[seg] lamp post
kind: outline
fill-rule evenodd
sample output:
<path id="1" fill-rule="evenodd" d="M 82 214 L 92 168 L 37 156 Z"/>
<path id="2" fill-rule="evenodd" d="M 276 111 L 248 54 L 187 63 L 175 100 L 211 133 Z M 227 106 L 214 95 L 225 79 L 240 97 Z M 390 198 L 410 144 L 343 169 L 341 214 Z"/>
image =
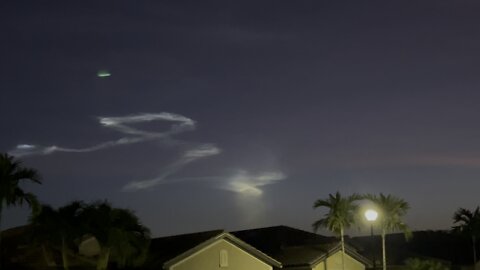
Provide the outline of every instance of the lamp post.
<path id="1" fill-rule="evenodd" d="M 364 215 L 368 222 L 370 222 L 371 240 L 372 258 L 373 266 L 373 270 L 377 269 L 376 268 L 375 256 L 374 243 L 373 225 L 376 220 L 377 220 L 378 216 L 378 212 L 372 209 L 368 209 L 370 210 L 365 211 Z"/>

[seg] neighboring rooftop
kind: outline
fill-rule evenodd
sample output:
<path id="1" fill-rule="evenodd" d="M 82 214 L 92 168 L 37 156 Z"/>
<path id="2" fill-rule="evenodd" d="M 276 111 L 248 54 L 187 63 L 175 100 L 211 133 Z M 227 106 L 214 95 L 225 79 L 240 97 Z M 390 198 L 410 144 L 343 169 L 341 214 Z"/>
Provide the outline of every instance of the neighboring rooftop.
<path id="1" fill-rule="evenodd" d="M 150 246 L 150 252 L 149 265 L 153 266 L 157 266 L 162 267 L 164 263 L 189 250 L 214 237 L 224 233 L 222 229 L 202 232 L 179 235 L 164 237 L 152 239 Z"/>
<path id="2" fill-rule="evenodd" d="M 328 237 L 290 227 L 281 225 L 282 226 L 277 226 L 254 229 L 231 232 L 234 235 L 239 238 L 263 251 L 273 251 L 275 252 L 282 248 L 299 246 L 337 243 L 339 241 L 334 237 Z"/>
<path id="3" fill-rule="evenodd" d="M 263 252 L 279 261 L 285 266 L 294 266 L 311 265 L 326 257 L 329 253 L 338 246 L 338 240 L 333 237 L 327 237 L 286 226 L 275 226 L 270 227 L 232 232 L 232 234 Z"/>

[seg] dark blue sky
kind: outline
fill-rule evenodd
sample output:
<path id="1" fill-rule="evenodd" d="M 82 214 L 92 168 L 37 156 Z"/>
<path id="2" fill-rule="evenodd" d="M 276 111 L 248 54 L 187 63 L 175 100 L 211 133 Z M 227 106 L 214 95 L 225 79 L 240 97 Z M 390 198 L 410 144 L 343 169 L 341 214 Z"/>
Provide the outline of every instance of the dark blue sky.
<path id="1" fill-rule="evenodd" d="M 41 201 L 58 207 L 74 199 L 109 199 L 114 205 L 132 208 L 156 236 L 221 228 L 232 230 L 283 224 L 305 229 L 324 212 L 312 209 L 313 201 L 336 191 L 346 194 L 354 192 L 390 193 L 408 200 L 412 208 L 405 220 L 415 229 L 445 229 L 450 227 L 452 214 L 459 207 L 472 208 L 479 204 L 480 176 L 480 75 L 480 3 L 475 0 L 312 1 L 175 1 L 3 1 L 0 5 L 0 126 L 0 151 L 9 152 L 19 144 L 31 151 L 18 156 L 29 166 L 37 168 L 44 177 L 44 185 L 24 187 L 37 193 Z M 26 211 L 15 208 L 5 212 L 4 227 L 25 223 Z M 102 69 L 110 70 L 112 77 L 99 78 L 95 75 Z M 56 149 L 46 154 L 28 155 L 43 150 Z"/>

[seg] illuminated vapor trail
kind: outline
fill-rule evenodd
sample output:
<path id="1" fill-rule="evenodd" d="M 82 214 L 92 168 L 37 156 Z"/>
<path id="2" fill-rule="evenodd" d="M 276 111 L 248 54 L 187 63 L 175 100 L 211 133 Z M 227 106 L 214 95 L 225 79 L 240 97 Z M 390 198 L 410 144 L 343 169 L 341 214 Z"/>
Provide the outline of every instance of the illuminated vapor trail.
<path id="1" fill-rule="evenodd" d="M 114 140 L 108 141 L 84 148 L 67 148 L 54 145 L 50 146 L 42 146 L 27 144 L 21 144 L 16 146 L 16 148 L 9 152 L 12 156 L 21 157 L 35 155 L 48 155 L 57 152 L 86 153 L 114 147 L 116 146 L 134 144 L 149 141 L 156 141 L 169 140 L 171 143 L 171 136 L 184 132 L 195 130 L 195 121 L 181 115 L 165 112 L 160 113 L 148 113 L 119 117 L 99 117 L 98 119 L 100 124 L 105 127 L 110 128 L 124 134 L 124 137 Z M 176 172 L 188 164 L 194 161 L 202 158 L 219 154 L 222 150 L 213 144 L 197 144 L 187 151 L 177 161 L 166 167 L 162 173 L 153 179 L 141 181 L 135 181 L 130 183 L 123 187 L 123 191 L 132 191 L 150 188 L 161 183 L 167 177 Z M 141 130 L 130 126 L 132 124 L 143 123 L 152 121 L 164 121 L 173 122 L 169 130 L 162 132 L 153 132 Z"/>
<path id="2" fill-rule="evenodd" d="M 20 157 L 34 155 L 46 155 L 58 152 L 66 152 L 81 153 L 92 152 L 121 145 L 125 145 L 168 138 L 173 135 L 183 132 L 193 130 L 195 129 L 195 123 L 192 119 L 176 114 L 163 112 L 154 114 L 153 113 L 133 115 L 122 117 L 99 117 L 98 119 L 101 125 L 118 131 L 128 136 L 126 136 L 116 140 L 107 141 L 93 146 L 82 148 L 67 148 L 54 145 L 50 146 L 42 146 L 26 144 L 17 145 L 15 149 L 8 152 L 13 156 Z M 173 123 L 170 129 L 164 132 L 150 132 L 137 129 L 127 125 L 128 124 L 143 123 L 152 121 L 168 121 Z"/>
<path id="3" fill-rule="evenodd" d="M 169 184 L 181 182 L 203 182 L 216 188 L 229 191 L 249 197 L 260 197 L 263 193 L 262 187 L 273 184 L 285 179 L 287 176 L 281 172 L 277 171 L 269 171 L 256 174 L 251 174 L 244 170 L 241 170 L 233 175 L 229 176 L 212 176 L 198 177 L 176 178 L 169 178 L 167 177 L 176 172 L 179 168 L 189 163 L 194 160 L 188 159 L 186 153 L 178 162 L 171 165 L 160 175 L 153 179 L 142 181 L 131 182 L 122 189 L 125 191 L 131 191 L 140 189 L 144 189 L 161 184 Z M 212 154 L 216 154 L 216 148 L 211 148 L 209 152 Z M 208 149 L 204 148 L 202 152 Z"/>
<path id="4" fill-rule="evenodd" d="M 164 170 L 161 174 L 156 177 L 152 179 L 139 181 L 134 181 L 129 183 L 123 187 L 123 191 L 133 191 L 150 188 L 162 183 L 169 182 L 174 182 L 172 181 L 167 181 L 166 178 L 176 172 L 183 167 L 192 162 L 200 158 L 206 157 L 218 154 L 220 153 L 220 149 L 213 145 L 209 144 L 203 144 L 196 148 L 185 152 L 180 159 L 166 168 Z"/>
<path id="5" fill-rule="evenodd" d="M 160 113 L 148 113 L 118 117 L 99 117 L 98 120 L 102 126 L 115 130 L 125 135 L 118 139 L 104 142 L 91 146 L 83 148 L 67 148 L 54 145 L 50 146 L 42 146 L 27 144 L 17 145 L 15 149 L 9 152 L 12 156 L 21 157 L 35 155 L 48 155 L 57 152 L 86 153 L 114 147 L 122 145 L 127 145 L 150 141 L 171 142 L 174 135 L 188 131 L 193 131 L 196 127 L 195 121 L 184 116 L 171 113 L 164 112 Z M 157 176 L 147 180 L 133 181 L 123 186 L 122 191 L 135 191 L 149 189 L 160 184 L 172 183 L 182 181 L 194 181 L 201 180 L 213 184 L 215 188 L 231 191 L 241 195 L 260 197 L 263 193 L 262 187 L 272 184 L 285 179 L 286 175 L 279 171 L 270 171 L 254 174 L 242 170 L 228 177 L 194 177 L 186 179 L 171 179 L 169 177 L 180 170 L 187 165 L 199 159 L 219 154 L 222 150 L 215 145 L 207 143 L 199 143 L 192 146 L 186 151 L 176 160 L 164 168 Z M 165 121 L 173 123 L 168 130 L 161 132 L 154 132 L 141 130 L 130 125 L 141 123 L 150 122 L 152 121 Z"/>

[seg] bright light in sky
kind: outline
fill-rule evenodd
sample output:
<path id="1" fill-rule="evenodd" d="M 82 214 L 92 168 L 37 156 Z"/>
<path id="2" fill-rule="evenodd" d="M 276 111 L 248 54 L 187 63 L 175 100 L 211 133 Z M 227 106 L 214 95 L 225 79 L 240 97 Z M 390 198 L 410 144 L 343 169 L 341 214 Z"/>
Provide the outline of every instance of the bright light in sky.
<path id="1" fill-rule="evenodd" d="M 365 212 L 365 216 L 368 221 L 374 221 L 376 220 L 378 216 L 378 212 L 374 210 L 370 209 L 366 211 Z"/>
<path id="2" fill-rule="evenodd" d="M 105 70 L 99 70 L 97 73 L 97 77 L 103 78 L 104 77 L 110 77 L 111 75 L 111 73 L 109 71 Z"/>

